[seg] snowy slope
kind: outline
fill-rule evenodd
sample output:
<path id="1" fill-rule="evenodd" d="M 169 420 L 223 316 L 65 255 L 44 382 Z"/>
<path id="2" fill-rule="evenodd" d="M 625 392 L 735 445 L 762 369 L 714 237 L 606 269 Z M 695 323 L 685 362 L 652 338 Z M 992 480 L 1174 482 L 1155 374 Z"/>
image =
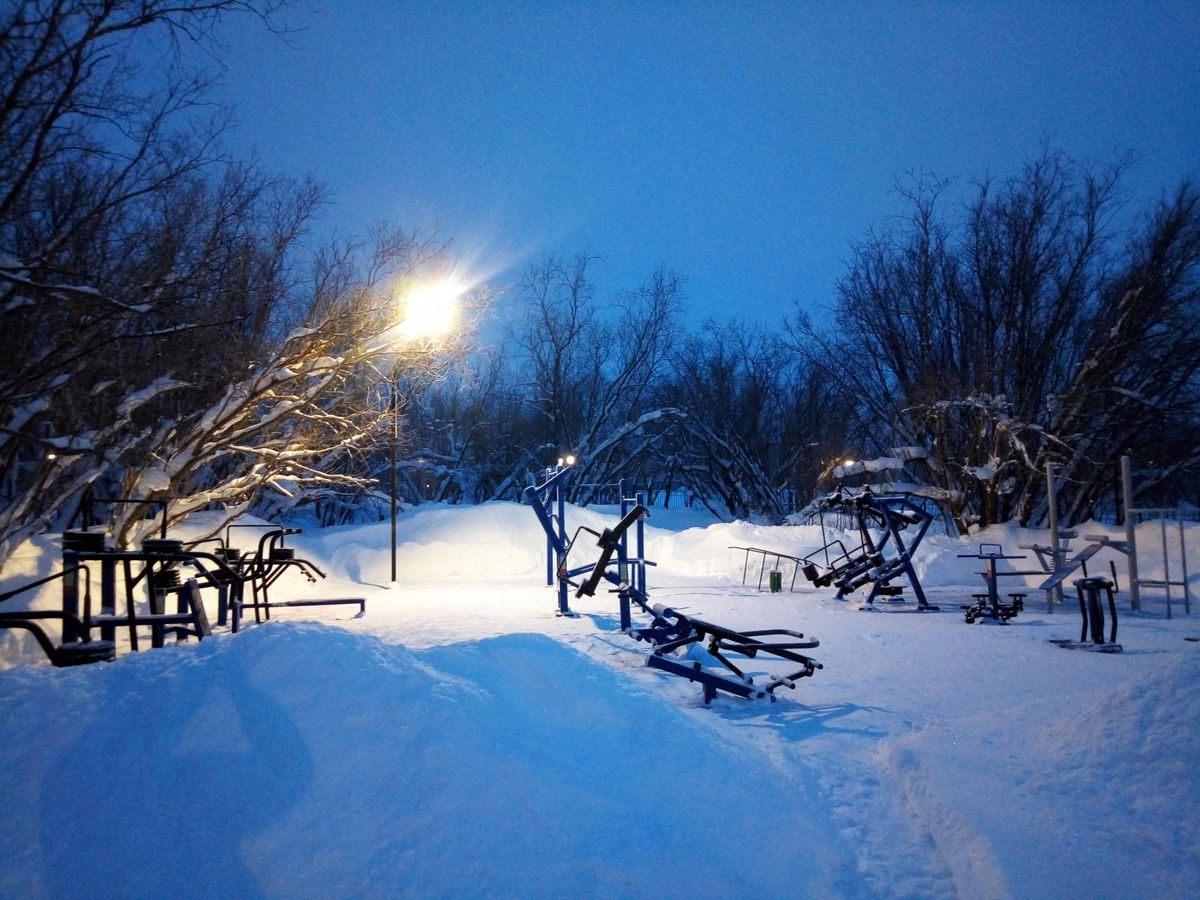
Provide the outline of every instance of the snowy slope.
<path id="1" fill-rule="evenodd" d="M 742 586 L 744 555 L 728 546 L 765 546 L 799 556 L 820 546 L 820 529 L 734 523 L 647 531 L 652 598 L 733 627 L 787 627 L 816 635 L 823 669 L 771 705 L 723 697 L 705 707 L 696 686 L 643 667 L 646 647 L 619 633 L 612 594 L 571 601 L 580 618 L 556 618 L 554 590 L 545 586 L 544 538 L 530 510 L 511 503 L 418 509 L 400 520 L 400 585 L 391 588 L 387 523 L 306 533 L 294 542 L 330 575 L 321 584 L 289 583 L 288 596 L 366 595 L 367 616 L 355 619 L 350 608 L 282 612 L 268 625 L 78 670 L 53 670 L 11 635 L 0 647 L 9 669 L 0 673 L 0 896 L 702 896 L 1189 896 L 1200 879 L 1200 778 L 1197 774 L 1200 662 L 1200 623 L 1151 598 L 1140 616 L 1122 610 L 1120 656 L 1060 650 L 1048 638 L 1078 636 L 1072 605 L 1048 613 L 1043 595 L 1031 590 L 1028 610 L 1008 626 L 964 624 L 957 604 L 979 589 L 978 561 L 959 559 L 982 539 L 1014 546 L 1046 535 L 999 528 L 968 541 L 930 535 L 917 563 L 938 612 L 915 613 L 907 603 L 864 613 L 822 591 L 759 593 L 754 566 Z M 0 589 L 54 565 L 55 543 L 41 537 L 6 567 Z M 568 510 L 572 523 L 612 525 L 612 509 Z M 1200 560 L 1200 529 L 1191 528 L 1187 552 Z M 777 667 L 755 659 L 747 667 L 760 678 Z M 56 603 L 53 587 L 35 597 L 37 606 Z M 650 524 L 688 526 L 663 515 Z"/>

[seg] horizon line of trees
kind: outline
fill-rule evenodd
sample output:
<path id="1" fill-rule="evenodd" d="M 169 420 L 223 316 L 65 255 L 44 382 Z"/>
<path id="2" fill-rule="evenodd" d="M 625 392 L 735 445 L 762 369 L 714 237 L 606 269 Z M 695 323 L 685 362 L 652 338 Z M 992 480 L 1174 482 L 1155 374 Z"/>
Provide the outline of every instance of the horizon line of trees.
<path id="1" fill-rule="evenodd" d="M 620 479 L 665 497 L 683 493 L 722 515 L 779 520 L 807 504 L 847 454 L 896 460 L 886 482 L 939 498 L 960 529 L 1012 518 L 1031 525 L 1046 521 L 1044 467 L 1058 463 L 1060 515 L 1070 521 L 1116 512 L 1117 460 L 1126 452 L 1137 458 L 1143 500 L 1200 501 L 1200 193 L 1188 180 L 1138 216 L 1121 206 L 1126 163 L 1092 171 L 1046 149 L 1011 179 L 979 182 L 956 202 L 947 184 L 923 176 L 902 187 L 903 217 L 859 242 L 824 323 L 797 311 L 777 330 L 739 321 L 688 325 L 684 278 L 665 267 L 611 296 L 596 286 L 594 257 L 552 258 L 530 264 L 508 304 L 503 345 L 477 348 L 469 320 L 451 342 L 396 341 L 408 286 L 449 266 L 445 244 L 381 225 L 362 241 L 306 246 L 323 201 L 321 187 L 227 159 L 219 143 L 225 117 L 207 113 L 204 76 L 184 66 L 181 43 L 210 44 L 221 15 L 254 15 L 270 26 L 274 0 L 78 0 L 70 4 L 12 3 L 0 17 L 0 329 L 0 562 L 23 537 L 70 523 L 87 496 L 134 498 L 109 508 L 109 528 L 124 547 L 152 528 L 145 516 L 166 499 L 172 521 L 204 508 L 279 516 L 307 507 L 326 523 L 380 515 L 393 440 L 399 440 L 405 501 L 512 499 L 568 451 L 579 459 L 570 499 L 601 503 Z M 466 301 L 478 313 L 490 299 L 477 290 Z"/>
<path id="2" fill-rule="evenodd" d="M 1134 456 L 1140 504 L 1200 503 L 1200 191 L 1188 179 L 1144 210 L 1130 210 L 1123 200 L 1128 161 L 1093 171 L 1045 147 L 1019 173 L 1001 182 L 979 181 L 952 203 L 950 185 L 925 175 L 900 186 L 904 215 L 858 242 L 825 323 L 799 309 L 777 332 L 747 322 L 707 323 L 696 333 L 682 326 L 683 282 L 677 274 L 660 269 L 636 289 L 598 303 L 588 256 L 531 264 L 516 295 L 507 343 L 516 351 L 484 353 L 469 370 L 419 398 L 410 415 L 415 499 L 461 500 L 514 499 L 542 467 L 570 451 L 580 459 L 570 498 L 592 503 L 621 477 L 653 493 L 683 490 L 721 515 L 780 520 L 857 470 L 838 467 L 849 456 L 871 460 L 882 488 L 914 491 L 939 502 L 960 531 L 1012 519 L 1035 527 L 1048 521 L 1046 467 L 1054 463 L 1061 520 L 1120 517 L 1120 456 Z"/>

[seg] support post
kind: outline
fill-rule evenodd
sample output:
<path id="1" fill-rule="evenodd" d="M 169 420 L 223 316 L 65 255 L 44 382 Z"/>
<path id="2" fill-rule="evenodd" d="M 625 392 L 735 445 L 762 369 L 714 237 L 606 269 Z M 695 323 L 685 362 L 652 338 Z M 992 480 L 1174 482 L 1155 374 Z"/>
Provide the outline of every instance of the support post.
<path id="1" fill-rule="evenodd" d="M 1168 547 L 1166 510 L 1159 510 L 1160 520 L 1162 556 L 1164 568 L 1164 585 L 1166 593 L 1167 619 L 1173 618 L 1171 586 L 1171 572 Z"/>
<path id="2" fill-rule="evenodd" d="M 1055 472 L 1056 464 L 1051 462 L 1046 466 L 1047 490 L 1047 503 L 1050 533 L 1050 542 L 1052 558 L 1052 568 L 1054 573 L 1058 573 L 1063 565 L 1063 556 L 1060 543 L 1059 530 Z M 1063 602 L 1061 585 L 1056 585 L 1047 595 L 1048 610 L 1052 612 L 1055 604 Z"/>
<path id="3" fill-rule="evenodd" d="M 397 580 L 397 469 L 399 408 L 395 375 L 391 382 L 391 423 L 392 427 L 390 453 L 390 494 L 391 552 L 391 581 L 393 585 Z"/>
<path id="4" fill-rule="evenodd" d="M 71 617 L 78 618 L 79 614 L 79 555 L 71 550 L 63 549 L 62 554 L 62 564 L 64 574 L 62 580 L 62 609 L 64 613 L 62 643 L 65 644 L 81 640 L 81 637 L 71 623 Z"/>
<path id="5" fill-rule="evenodd" d="M 1131 609 L 1140 610 L 1138 563 L 1136 540 L 1136 516 L 1134 511 L 1133 496 L 1132 461 L 1130 455 L 1122 455 L 1121 460 L 1121 468 L 1123 503 L 1128 554 L 1128 575 Z"/>
<path id="6" fill-rule="evenodd" d="M 556 563 L 559 572 L 566 568 L 566 551 L 567 543 L 565 520 L 565 493 L 562 487 L 562 481 L 558 480 L 554 485 L 556 508 L 559 552 Z M 569 608 L 568 585 L 565 577 L 558 579 L 559 602 L 558 609 L 559 615 L 569 616 L 573 614 Z M 565 470 L 560 466 L 556 473 L 560 473 Z"/>
<path id="7" fill-rule="evenodd" d="M 1178 521 L 1181 555 L 1181 576 L 1183 585 L 1185 612 L 1190 615 L 1191 611 L 1191 603 L 1189 579 L 1189 574 L 1187 562 L 1184 522 L 1181 510 Z"/>
<path id="8" fill-rule="evenodd" d="M 100 560 L 101 581 L 100 585 L 101 597 L 101 616 L 116 616 L 116 585 L 117 563 L 116 559 L 106 556 Z M 101 640 L 108 641 L 115 641 L 116 633 L 114 625 L 102 625 L 101 630 Z"/>
<path id="9" fill-rule="evenodd" d="M 618 549 L 618 566 L 619 580 L 636 586 L 636 579 L 630 571 L 628 545 L 628 531 L 621 534 Z M 624 479 L 619 479 L 618 484 L 618 494 L 620 506 L 620 516 L 622 521 L 630 508 L 630 498 L 626 497 L 626 484 Z"/>
<path id="10" fill-rule="evenodd" d="M 639 518 L 636 525 L 636 556 L 640 561 L 637 567 L 635 582 L 635 587 L 641 592 L 643 596 L 647 595 L 644 538 L 644 520 Z M 646 501 L 646 492 L 636 492 L 635 497 L 636 505 L 648 508 Z"/>

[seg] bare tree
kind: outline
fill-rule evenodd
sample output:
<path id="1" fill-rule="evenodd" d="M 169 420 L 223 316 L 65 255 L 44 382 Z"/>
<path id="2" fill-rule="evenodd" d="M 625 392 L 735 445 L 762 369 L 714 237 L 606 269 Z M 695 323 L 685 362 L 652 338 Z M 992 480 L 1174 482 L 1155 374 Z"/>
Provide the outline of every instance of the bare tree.
<path id="1" fill-rule="evenodd" d="M 515 337 L 527 367 L 521 391 L 534 415 L 523 430 L 524 461 L 516 464 L 529 473 L 569 453 L 577 458 L 578 473 L 573 481 L 573 499 L 590 503 L 602 486 L 633 475 L 646 462 L 648 449 L 658 441 L 657 415 L 652 415 L 658 384 L 667 369 L 683 294 L 681 278 L 663 267 L 653 272 L 638 288 L 617 294 L 611 301 L 600 303 L 589 271 L 596 259 L 580 254 L 567 264 L 553 258 L 529 268 L 518 298 L 526 317 Z M 501 484 L 521 487 L 510 475 Z"/>
<path id="2" fill-rule="evenodd" d="M 220 280 L 247 275 L 263 254 L 253 241 L 266 230 L 250 223 L 266 210 L 269 179 L 222 166 L 216 141 L 223 119 L 200 114 L 205 78 L 182 65 L 181 42 L 211 45 L 212 28 L 221 16 L 235 12 L 268 18 L 277 4 L 268 0 L 105 0 L 8 3 L 0 14 L 0 334 L 0 462 L 4 467 L 0 500 L 0 559 L 15 536 L 49 522 L 84 487 L 103 475 L 112 458 L 128 448 L 130 419 L 182 401 L 186 384 L 213 378 L 232 353 L 193 354 L 194 372 L 177 357 L 191 347 L 196 333 L 222 322 L 243 324 L 262 299 Z M 280 189 L 282 207 L 304 222 L 316 200 L 315 191 Z M 142 64 L 151 45 L 168 48 L 148 67 Z M 249 344 L 262 337 L 251 328 L 237 328 Z"/>
<path id="3" fill-rule="evenodd" d="M 910 212 L 894 230 L 872 233 L 859 247 L 839 290 L 832 328 L 818 328 L 802 317 L 791 324 L 791 345 L 825 372 L 856 405 L 866 451 L 914 445 L 925 449 L 930 478 L 956 500 L 959 527 L 1017 516 L 1024 522 L 1043 519 L 1045 462 L 1064 462 L 1062 495 L 1073 516 L 1093 513 L 1112 484 L 1111 473 L 1121 447 L 1132 447 L 1148 422 L 1171 422 L 1179 435 L 1195 420 L 1194 329 L 1196 253 L 1190 237 L 1196 218 L 1194 192 L 1187 185 L 1141 229 L 1124 238 L 1114 225 L 1126 163 L 1091 172 L 1048 150 L 1003 184 L 980 182 L 958 218 L 944 212 L 945 183 L 924 177 L 902 193 Z"/>
<path id="4" fill-rule="evenodd" d="M 123 545 L 136 540 L 147 504 L 172 497 L 171 519 L 216 502 L 235 514 L 269 490 L 293 500 L 315 485 L 363 485 L 352 464 L 361 444 L 374 442 L 381 417 L 375 368 L 427 374 L 440 370 L 442 354 L 410 342 L 399 357 L 385 339 L 396 317 L 389 291 L 437 255 L 437 248 L 404 232 L 379 230 L 366 246 L 329 247 L 307 269 L 298 244 L 323 201 L 317 185 L 269 176 L 223 159 L 218 140 L 224 119 L 203 113 L 204 75 L 187 70 L 179 49 L 185 41 L 212 47 L 212 28 L 226 14 L 249 14 L 269 22 L 274 0 L 62 0 L 8 5 L 0 21 L 0 234 L 0 491 L 0 560 L 21 535 L 61 520 L 89 486 L 138 499 L 113 511 L 113 533 Z"/>

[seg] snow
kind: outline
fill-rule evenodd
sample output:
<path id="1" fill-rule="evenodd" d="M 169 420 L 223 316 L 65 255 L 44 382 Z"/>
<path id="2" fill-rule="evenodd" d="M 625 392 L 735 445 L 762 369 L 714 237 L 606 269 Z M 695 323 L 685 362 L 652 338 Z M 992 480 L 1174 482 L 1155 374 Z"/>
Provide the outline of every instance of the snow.
<path id="1" fill-rule="evenodd" d="M 958 604 L 982 588 L 978 561 L 958 557 L 981 543 L 1048 543 L 1045 532 L 990 528 L 969 540 L 929 534 L 915 562 L 936 613 L 883 602 L 874 613 L 834 599 L 832 589 L 760 594 L 753 564 L 743 587 L 744 545 L 804 556 L 820 546 L 819 527 L 714 523 L 705 512 L 654 510 L 646 530 L 651 598 L 726 626 L 795 628 L 822 640 L 813 654 L 825 667 L 771 704 L 722 696 L 706 707 L 697 686 L 643 666 L 647 647 L 620 633 L 613 594 L 571 600 L 579 618 L 554 617 L 555 591 L 545 585 L 545 539 L 530 509 L 508 502 L 470 507 L 428 506 L 405 512 L 398 525 L 400 583 L 390 585 L 389 523 L 309 531 L 288 541 L 330 576 L 315 585 L 288 574 L 273 597 L 366 596 L 366 616 L 347 606 L 278 611 L 270 623 L 80 669 L 54 670 L 15 632 L 0 641 L 0 792 L 0 896 L 777 896 L 900 897 L 1189 896 L 1200 877 L 1200 743 L 1200 645 L 1194 616 L 1165 617 L 1165 601 L 1151 595 L 1135 615 L 1122 597 L 1119 655 L 1062 650 L 1047 639 L 1079 634 L 1074 600 L 1049 613 L 1035 575 L 1004 578 L 1007 590 L 1029 589 L 1025 612 L 1009 625 L 965 625 Z M 22 545 L 0 576 L 0 592 L 55 569 L 58 538 L 43 536 Z M 615 508 L 567 509 L 569 527 L 613 525 Z M 1106 548 L 1088 564 L 1093 574 L 1124 568 L 1121 555 Z M 1145 523 L 1144 577 L 1155 577 L 1154 523 Z M 1187 526 L 1187 556 L 1200 560 L 1200 526 Z M 200 513 L 180 536 L 203 534 L 213 524 Z M 757 681 L 778 668 L 768 659 L 747 664 Z M 1086 522 L 1078 530 L 1123 539 L 1118 529 Z M 54 606 L 56 586 L 33 595 L 35 606 Z M 581 536 L 571 564 L 595 556 Z M 256 530 L 234 529 L 235 541 L 250 546 Z"/>
<path id="2" fill-rule="evenodd" d="M 135 484 L 135 488 L 131 493 L 135 496 L 150 496 L 156 492 L 169 492 L 171 487 L 171 479 L 166 470 L 160 466 L 152 466 L 143 470 L 138 474 Z"/>
<path id="3" fill-rule="evenodd" d="M 164 376 L 156 379 L 149 385 L 126 396 L 118 406 L 116 414 L 118 419 L 123 419 L 128 417 L 138 408 L 166 392 L 187 386 L 185 382 Z"/>

